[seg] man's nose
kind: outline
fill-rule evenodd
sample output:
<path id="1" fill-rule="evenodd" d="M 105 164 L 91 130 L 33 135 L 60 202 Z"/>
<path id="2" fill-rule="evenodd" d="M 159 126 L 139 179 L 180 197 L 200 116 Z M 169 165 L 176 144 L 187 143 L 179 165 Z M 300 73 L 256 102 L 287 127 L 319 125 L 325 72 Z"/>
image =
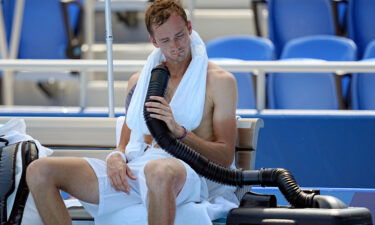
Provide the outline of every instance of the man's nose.
<path id="1" fill-rule="evenodd" d="M 172 43 L 172 47 L 177 48 L 181 47 L 180 46 L 179 41 L 175 39 L 173 39 Z"/>

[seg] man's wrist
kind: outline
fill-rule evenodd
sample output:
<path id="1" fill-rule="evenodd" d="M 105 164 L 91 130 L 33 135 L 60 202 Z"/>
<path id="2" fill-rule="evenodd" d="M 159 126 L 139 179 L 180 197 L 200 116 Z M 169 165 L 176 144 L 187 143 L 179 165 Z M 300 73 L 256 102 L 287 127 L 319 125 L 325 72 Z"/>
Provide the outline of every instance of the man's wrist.
<path id="1" fill-rule="evenodd" d="M 125 153 L 124 153 L 121 151 L 115 150 L 108 154 L 105 161 L 107 162 L 108 159 L 115 154 L 116 154 L 120 155 L 122 159 L 126 162 L 127 162 L 127 159 Z"/>
<path id="2" fill-rule="evenodd" d="M 181 134 L 176 137 L 178 138 L 176 139 L 181 140 L 186 137 L 188 132 L 186 128 L 183 126 L 181 126 L 182 130 L 183 131 L 179 133 Z"/>

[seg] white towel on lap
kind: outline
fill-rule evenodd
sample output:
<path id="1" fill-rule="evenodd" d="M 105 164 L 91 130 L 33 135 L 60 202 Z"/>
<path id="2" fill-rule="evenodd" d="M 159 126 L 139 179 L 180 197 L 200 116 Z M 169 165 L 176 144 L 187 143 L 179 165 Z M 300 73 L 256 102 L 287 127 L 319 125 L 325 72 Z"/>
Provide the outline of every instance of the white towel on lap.
<path id="1" fill-rule="evenodd" d="M 175 119 L 178 124 L 185 126 L 188 130 L 192 130 L 198 127 L 202 119 L 204 107 L 206 86 L 206 81 L 208 61 L 205 45 L 197 33 L 194 30 L 190 36 L 192 53 L 192 60 L 183 77 L 170 103 L 171 108 Z M 160 49 L 156 48 L 149 56 L 145 65 L 142 70 L 139 78 L 128 110 L 126 119 L 127 125 L 132 131 L 130 141 L 127 146 L 126 149 L 127 158 L 130 160 L 142 153 L 145 146 L 143 134 L 150 134 L 144 120 L 143 113 L 144 102 L 147 92 L 149 82 L 151 75 L 151 70 L 165 60 L 165 58 Z"/>

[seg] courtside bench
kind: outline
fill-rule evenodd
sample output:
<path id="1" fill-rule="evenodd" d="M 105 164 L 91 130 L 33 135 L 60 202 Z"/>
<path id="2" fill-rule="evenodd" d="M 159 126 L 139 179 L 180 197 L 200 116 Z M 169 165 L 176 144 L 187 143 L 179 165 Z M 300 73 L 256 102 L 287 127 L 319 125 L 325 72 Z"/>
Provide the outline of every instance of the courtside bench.
<path id="1" fill-rule="evenodd" d="M 90 157 L 105 159 L 106 155 L 116 146 L 116 142 L 119 138 L 124 117 L 113 118 L 99 117 L 21 117 L 25 120 L 27 128 L 26 132 L 35 139 L 39 140 L 41 144 L 54 150 L 53 156 L 61 157 L 65 156 Z M 255 161 L 255 156 L 259 131 L 263 126 L 263 120 L 255 118 L 239 118 L 237 121 L 237 135 L 235 159 L 238 168 L 249 169 L 254 169 Z M 93 221 L 93 218 L 82 208 L 70 208 L 69 213 L 74 221 Z M 251 187 L 247 187 L 236 190 L 239 198 Z M 11 117 L 0 117 L 0 124 L 6 123 Z M 225 224 L 225 219 L 214 221 L 214 224 Z"/>

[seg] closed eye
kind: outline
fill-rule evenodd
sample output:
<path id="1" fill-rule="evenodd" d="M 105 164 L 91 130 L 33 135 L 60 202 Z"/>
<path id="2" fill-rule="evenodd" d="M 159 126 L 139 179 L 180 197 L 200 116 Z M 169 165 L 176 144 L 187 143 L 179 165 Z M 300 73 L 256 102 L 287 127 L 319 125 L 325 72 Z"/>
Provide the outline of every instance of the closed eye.
<path id="1" fill-rule="evenodd" d="M 186 34 L 182 33 L 180 33 L 176 35 L 177 38 L 181 38 Z"/>

